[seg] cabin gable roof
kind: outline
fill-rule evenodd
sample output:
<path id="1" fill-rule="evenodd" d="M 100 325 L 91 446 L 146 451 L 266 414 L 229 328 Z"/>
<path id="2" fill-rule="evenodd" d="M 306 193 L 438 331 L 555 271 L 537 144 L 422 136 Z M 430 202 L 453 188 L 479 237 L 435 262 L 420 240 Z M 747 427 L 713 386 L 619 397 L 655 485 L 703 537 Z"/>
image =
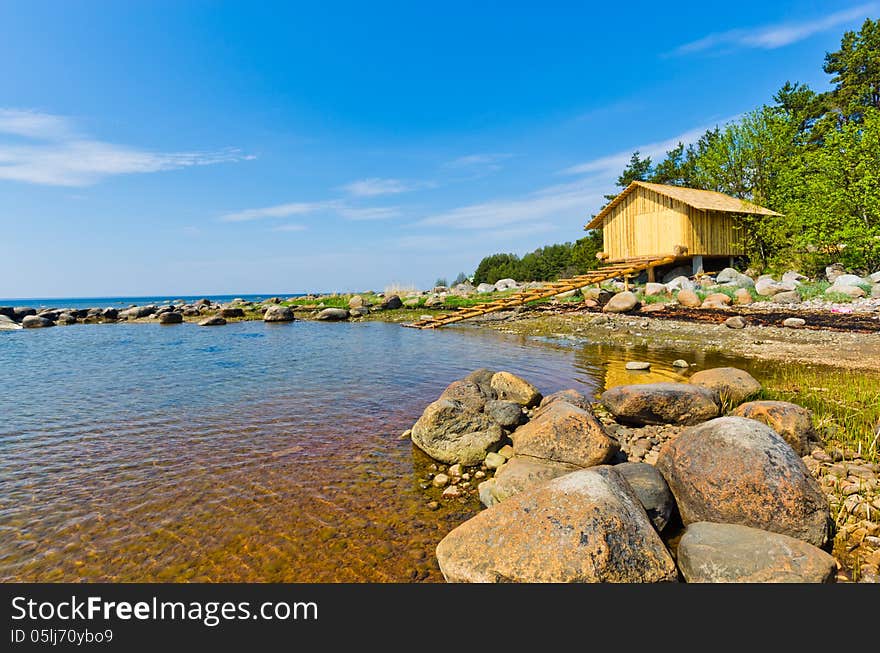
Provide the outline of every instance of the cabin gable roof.
<path id="1" fill-rule="evenodd" d="M 619 204 L 637 188 L 641 187 L 671 198 L 684 204 L 700 210 L 756 215 L 777 216 L 781 214 L 747 201 L 718 192 L 652 183 L 640 181 L 634 181 L 603 209 L 586 225 L 585 229 L 594 229 L 602 226 L 604 218 L 608 216 Z"/>

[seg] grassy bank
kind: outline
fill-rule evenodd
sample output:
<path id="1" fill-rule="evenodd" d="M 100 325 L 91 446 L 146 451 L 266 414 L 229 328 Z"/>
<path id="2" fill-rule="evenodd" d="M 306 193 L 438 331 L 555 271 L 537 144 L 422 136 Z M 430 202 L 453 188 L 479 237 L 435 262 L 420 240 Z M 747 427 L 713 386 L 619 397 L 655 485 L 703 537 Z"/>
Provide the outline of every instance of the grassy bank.
<path id="1" fill-rule="evenodd" d="M 854 372 L 843 369 L 813 368 L 806 366 L 784 366 L 773 371 L 763 380 L 762 398 L 796 403 L 812 410 L 814 415 L 814 424 L 828 450 L 838 448 L 843 452 L 851 450 L 876 463 L 880 457 L 880 376 Z"/>

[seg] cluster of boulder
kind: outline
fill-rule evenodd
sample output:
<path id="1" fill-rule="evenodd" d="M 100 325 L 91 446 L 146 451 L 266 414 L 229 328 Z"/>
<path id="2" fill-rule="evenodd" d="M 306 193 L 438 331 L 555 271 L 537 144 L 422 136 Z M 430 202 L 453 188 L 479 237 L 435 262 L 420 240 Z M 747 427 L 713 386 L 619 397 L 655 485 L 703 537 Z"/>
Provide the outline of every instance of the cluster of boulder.
<path id="1" fill-rule="evenodd" d="M 716 274 L 701 274 L 692 278 L 687 275 L 687 268 L 675 268 L 663 276 L 663 283 L 646 282 L 636 293 L 624 290 L 621 282 L 612 282 L 609 287 L 621 292 L 604 295 L 597 293 L 595 297 L 585 295 L 585 301 L 595 306 L 603 306 L 606 312 L 629 312 L 642 306 L 638 295 L 676 302 L 681 306 L 692 308 L 723 308 L 733 305 L 750 305 L 760 298 L 762 306 L 777 309 L 803 303 L 810 307 L 827 305 L 836 295 L 856 299 L 866 298 L 865 308 L 869 310 L 878 307 L 871 301 L 880 299 L 880 271 L 864 277 L 845 273 L 839 266 L 830 266 L 826 270 L 826 277 L 830 285 L 824 290 L 824 297 L 805 301 L 798 289 L 811 280 L 796 271 L 785 272 L 779 279 L 767 274 L 758 276 L 742 273 L 732 268 L 726 268 Z M 647 304 L 644 308 L 650 310 L 662 310 L 662 304 Z"/>
<path id="2" fill-rule="evenodd" d="M 660 383 L 613 387 L 603 393 L 598 407 L 573 388 L 544 397 L 532 384 L 510 373 L 479 370 L 449 386 L 425 411 L 410 431 L 413 443 L 432 457 L 460 470 L 476 464 L 495 475 L 478 484 L 479 498 L 487 508 L 453 530 L 437 546 L 437 559 L 446 580 L 452 582 L 649 582 L 682 580 L 693 582 L 828 582 L 837 576 L 837 563 L 827 551 L 832 524 L 828 498 L 804 462 L 816 448 L 811 412 L 793 403 L 751 400 L 761 386 L 752 376 L 735 368 L 717 368 L 695 373 L 687 383 Z M 671 428 L 651 464 L 631 460 L 611 425 L 626 429 Z M 451 482 L 443 473 L 440 486 Z"/>

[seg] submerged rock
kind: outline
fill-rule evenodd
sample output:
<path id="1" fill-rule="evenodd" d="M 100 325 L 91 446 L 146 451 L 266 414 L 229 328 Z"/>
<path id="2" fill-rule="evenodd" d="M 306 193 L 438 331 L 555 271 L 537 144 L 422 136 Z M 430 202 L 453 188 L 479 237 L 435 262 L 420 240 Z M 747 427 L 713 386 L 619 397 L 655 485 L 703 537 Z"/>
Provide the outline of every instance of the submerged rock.
<path id="1" fill-rule="evenodd" d="M 796 537 L 817 546 L 823 545 L 827 540 L 830 515 L 827 499 L 799 456 L 775 431 L 761 422 L 741 417 L 722 417 L 684 430 L 677 438 L 663 446 L 656 464 L 674 495 L 685 525 L 701 521 L 739 524 Z"/>
<path id="2" fill-rule="evenodd" d="M 481 374 L 489 371 L 478 371 L 465 379 L 451 383 L 437 400 L 429 405 L 413 427 L 411 436 L 413 443 L 434 459 L 450 464 L 459 463 L 468 466 L 482 463 L 488 452 L 495 448 L 503 437 L 502 427 L 483 412 L 486 402 L 495 398 L 495 394 L 490 387 L 480 387 Z"/>
<path id="3" fill-rule="evenodd" d="M 657 534 L 630 486 L 612 467 L 604 466 L 571 473 L 538 486 L 532 491 L 516 495 L 478 514 L 449 533 L 437 546 L 437 560 L 447 582 L 652 582 L 675 581 L 677 576 L 674 562 Z"/>
<path id="4" fill-rule="evenodd" d="M 825 583 L 834 581 L 837 569 L 834 558 L 817 547 L 796 538 L 740 525 L 702 522 L 689 525 L 680 541 L 677 552 L 678 565 L 686 581 L 692 583 Z"/>

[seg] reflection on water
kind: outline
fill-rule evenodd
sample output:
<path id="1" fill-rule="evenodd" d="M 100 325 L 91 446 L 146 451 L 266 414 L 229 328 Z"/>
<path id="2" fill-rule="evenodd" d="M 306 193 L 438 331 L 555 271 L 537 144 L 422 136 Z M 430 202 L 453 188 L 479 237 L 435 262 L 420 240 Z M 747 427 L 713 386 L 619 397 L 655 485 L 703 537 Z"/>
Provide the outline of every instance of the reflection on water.
<path id="1" fill-rule="evenodd" d="M 476 502 L 447 504 L 433 513 L 418 483 L 430 461 L 399 436 L 448 383 L 479 367 L 510 370 L 529 379 L 546 393 L 572 386 L 591 396 L 606 384 L 681 379 L 671 362 L 680 357 L 704 366 L 721 362 L 692 358 L 682 352 L 630 351 L 572 343 L 549 343 L 468 328 L 423 332 L 383 323 L 335 324 L 304 322 L 283 325 L 244 322 L 206 330 L 190 324 L 168 327 L 150 324 L 87 325 L 0 334 L 0 581 L 243 581 L 302 582 L 443 580 L 433 557 L 434 546 L 450 529 L 480 509 Z M 626 372 L 622 364 L 635 359 L 652 362 L 650 373 Z"/>

